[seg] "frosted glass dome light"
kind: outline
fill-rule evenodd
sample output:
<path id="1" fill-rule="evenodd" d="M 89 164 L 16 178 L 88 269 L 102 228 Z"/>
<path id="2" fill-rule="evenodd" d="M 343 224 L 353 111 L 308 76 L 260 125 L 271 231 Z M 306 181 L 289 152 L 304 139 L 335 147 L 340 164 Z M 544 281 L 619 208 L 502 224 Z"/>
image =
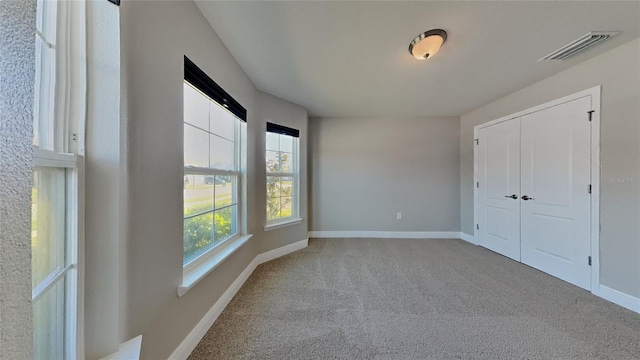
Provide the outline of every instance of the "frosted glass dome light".
<path id="1" fill-rule="evenodd" d="M 447 38 L 447 34 L 444 30 L 438 29 L 430 30 L 419 35 L 409 44 L 409 52 L 418 60 L 424 60 L 436 54 Z"/>

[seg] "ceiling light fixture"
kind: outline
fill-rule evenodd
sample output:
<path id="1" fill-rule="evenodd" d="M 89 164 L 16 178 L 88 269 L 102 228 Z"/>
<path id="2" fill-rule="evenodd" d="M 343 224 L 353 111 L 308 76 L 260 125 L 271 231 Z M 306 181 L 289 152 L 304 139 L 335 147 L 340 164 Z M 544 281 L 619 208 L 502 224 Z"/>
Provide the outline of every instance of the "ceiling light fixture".
<path id="1" fill-rule="evenodd" d="M 419 35 L 409 44 L 409 51 L 417 60 L 424 60 L 436 54 L 447 38 L 447 33 L 441 29 L 433 29 Z"/>

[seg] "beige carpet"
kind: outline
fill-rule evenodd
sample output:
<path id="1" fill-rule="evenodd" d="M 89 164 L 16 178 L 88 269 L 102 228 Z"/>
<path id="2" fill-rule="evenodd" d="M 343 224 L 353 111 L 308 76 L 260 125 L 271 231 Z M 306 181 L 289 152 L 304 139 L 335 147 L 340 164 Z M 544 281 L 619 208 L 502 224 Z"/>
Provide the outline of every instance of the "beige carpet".
<path id="1" fill-rule="evenodd" d="M 640 315 L 612 304 L 574 286 L 479 247 L 457 240 L 333 239 L 312 239 L 308 248 L 259 266 L 193 352 L 190 359 L 520 359 L 640 359 Z"/>

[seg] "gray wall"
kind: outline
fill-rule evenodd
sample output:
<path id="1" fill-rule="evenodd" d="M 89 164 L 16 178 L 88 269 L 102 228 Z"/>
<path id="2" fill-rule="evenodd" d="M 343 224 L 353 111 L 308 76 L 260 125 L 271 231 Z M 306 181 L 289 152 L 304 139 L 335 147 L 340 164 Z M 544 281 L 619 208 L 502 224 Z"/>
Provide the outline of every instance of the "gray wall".
<path id="1" fill-rule="evenodd" d="M 473 126 L 598 85 L 602 83 L 601 122 L 601 236 L 600 240 L 601 284 L 634 296 L 640 296 L 640 185 L 638 180 L 640 175 L 640 38 L 628 43 L 514 93 L 462 116 L 460 141 L 461 213 L 462 231 L 473 235 Z"/>
<path id="2" fill-rule="evenodd" d="M 117 351 L 120 343 L 119 321 L 121 317 L 119 313 L 120 294 L 122 295 L 120 278 L 120 241 L 119 232 L 121 219 L 126 217 L 121 208 L 119 179 L 123 176 L 125 164 L 120 162 L 121 155 L 120 146 L 120 58 L 119 7 L 107 1 L 88 1 L 86 5 L 87 13 L 87 105 L 85 160 L 85 258 L 85 356 L 90 359 Z"/>
<path id="3" fill-rule="evenodd" d="M 121 57 L 123 96 L 121 104 L 123 111 L 124 181 L 120 190 L 126 209 L 122 218 L 125 246 L 121 265 L 126 283 L 120 304 L 124 307 L 120 342 L 142 334 L 142 357 L 148 359 L 166 359 L 258 253 L 306 238 L 306 223 L 264 233 L 265 214 L 264 154 L 265 120 L 270 120 L 299 128 L 306 134 L 306 109 L 256 91 L 254 86 L 192 1 L 123 1 L 120 8 Z M 181 298 L 177 298 L 177 288 L 182 280 L 182 175 L 183 169 L 182 146 L 182 102 L 183 54 L 191 59 L 248 110 L 247 196 L 248 232 L 255 234 L 252 239 Z"/>
<path id="4" fill-rule="evenodd" d="M 435 117 L 431 118 L 314 118 L 310 119 L 311 213 L 312 217 L 311 230 L 318 231 L 459 231 L 459 117 Z M 396 220 L 396 212 L 402 212 L 402 220 Z"/>
<path id="5" fill-rule="evenodd" d="M 32 348 L 31 263 L 31 170 L 33 155 L 32 141 L 33 137 L 33 107 L 35 64 L 35 25 L 36 1 L 3 1 L 0 7 L 0 67 L 0 359 L 28 359 L 32 357 Z"/>

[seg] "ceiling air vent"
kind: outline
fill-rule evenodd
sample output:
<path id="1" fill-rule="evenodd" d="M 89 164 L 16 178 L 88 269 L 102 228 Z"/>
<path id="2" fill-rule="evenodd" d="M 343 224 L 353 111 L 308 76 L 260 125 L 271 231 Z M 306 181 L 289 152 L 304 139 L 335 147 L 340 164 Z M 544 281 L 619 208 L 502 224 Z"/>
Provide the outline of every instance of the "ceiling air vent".
<path id="1" fill-rule="evenodd" d="M 544 57 L 537 61 L 562 61 L 579 54 L 588 49 L 620 33 L 615 31 L 595 31 L 587 33 L 587 34 L 564 46 Z"/>

